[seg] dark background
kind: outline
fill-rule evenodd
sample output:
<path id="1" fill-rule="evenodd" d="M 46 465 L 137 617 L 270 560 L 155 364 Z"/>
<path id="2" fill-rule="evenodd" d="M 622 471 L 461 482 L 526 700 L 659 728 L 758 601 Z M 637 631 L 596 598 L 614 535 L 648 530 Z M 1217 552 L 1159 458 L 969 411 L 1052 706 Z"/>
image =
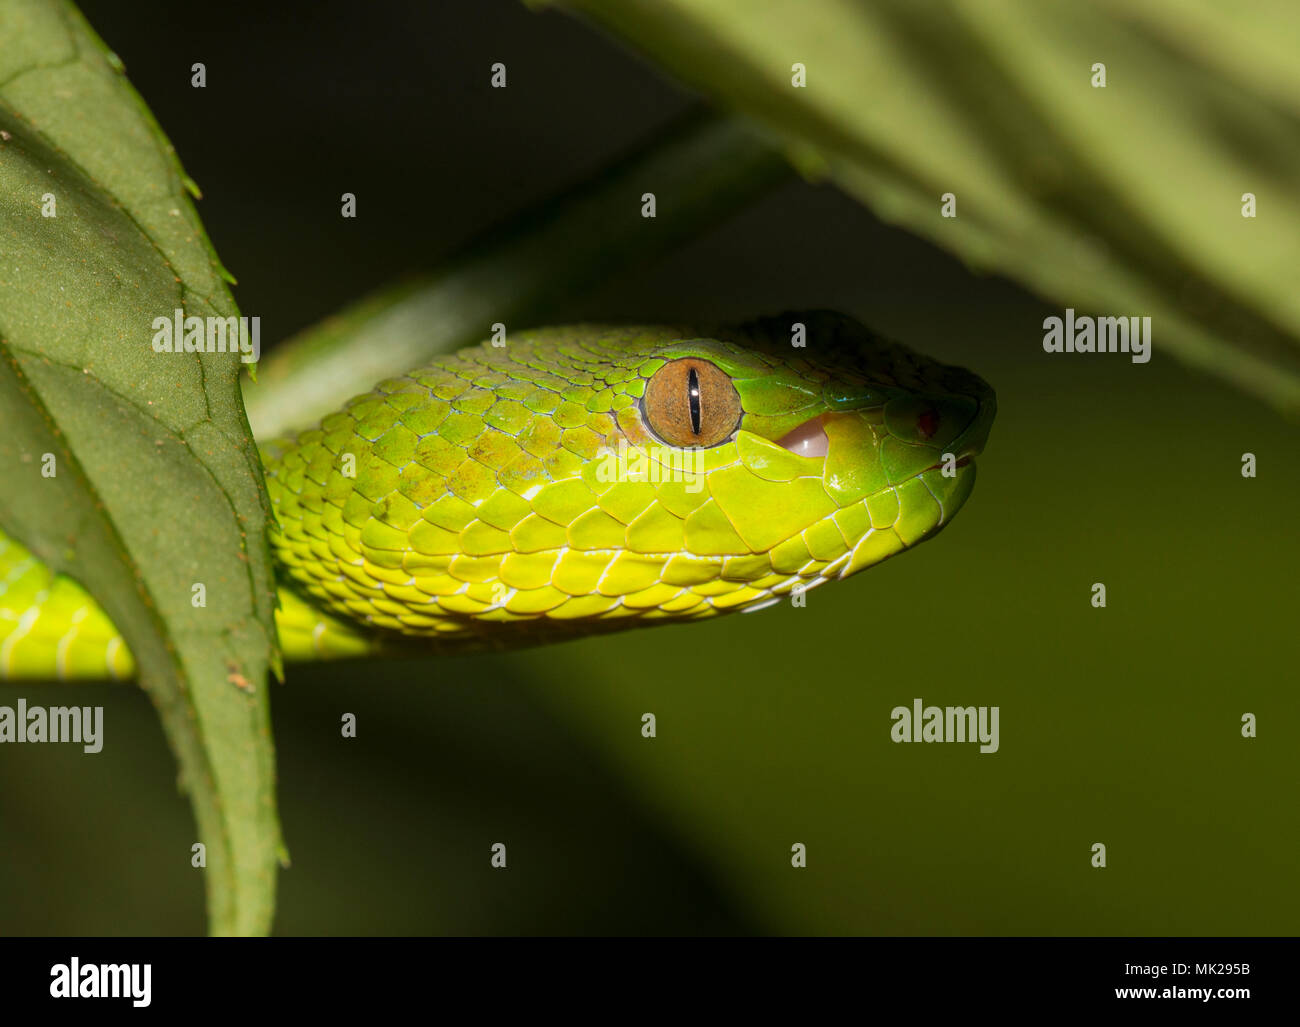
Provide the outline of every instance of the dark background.
<path id="1" fill-rule="evenodd" d="M 273 697 L 284 828 L 295 862 L 281 877 L 280 933 L 1293 933 L 1299 920 L 1294 746 L 1296 432 L 1267 409 L 1174 363 L 1157 348 L 1152 363 L 1043 354 L 1041 318 L 1061 308 L 969 271 L 943 252 L 883 223 L 831 187 L 793 182 L 675 254 L 575 301 L 567 318 L 724 319 L 799 307 L 835 306 L 938 358 L 970 366 L 998 388 L 1000 412 L 970 505 L 941 538 L 792 609 L 499 656 L 295 668 Z M 557 12 L 533 13 L 513 2 L 160 5 L 83 2 L 205 193 L 199 209 L 245 313 L 261 315 L 264 343 L 287 336 L 406 272 L 427 269 L 559 187 L 578 182 L 694 101 L 606 37 Z M 42 688 L 42 702 L 104 702 L 107 745 L 92 759 L 62 746 L 0 752 L 0 933 L 198 933 L 204 928 L 201 879 L 188 863 L 194 828 L 152 708 L 130 685 Z M 1002 751 L 889 743 L 889 710 L 918 696 L 937 704 L 1001 705 Z M 489 845 L 509 845 L 509 871 L 489 869 Z M 1260 479 L 1240 478 L 1240 453 L 1259 455 Z M 809 845 L 809 869 L 789 869 L 792 842 Z M 341 712 L 357 713 L 359 738 L 339 738 Z M 489 89 L 489 66 L 507 64 L 509 89 Z M 640 738 L 640 713 L 658 714 L 659 738 Z M 1239 737 L 1244 711 L 1261 718 L 1258 740 Z M 1108 583 L 1108 609 L 1089 607 L 1092 582 Z M 357 194 L 359 217 L 339 218 L 340 193 Z M 1090 868 L 1093 842 L 1108 844 L 1110 866 Z M 193 62 L 207 64 L 207 89 L 189 87 Z"/>

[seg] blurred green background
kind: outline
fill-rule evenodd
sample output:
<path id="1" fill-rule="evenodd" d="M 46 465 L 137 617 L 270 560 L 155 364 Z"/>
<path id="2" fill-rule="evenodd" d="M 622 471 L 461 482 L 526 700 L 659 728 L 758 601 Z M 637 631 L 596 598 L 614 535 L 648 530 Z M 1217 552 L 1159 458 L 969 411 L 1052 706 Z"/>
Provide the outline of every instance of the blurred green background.
<path id="1" fill-rule="evenodd" d="M 800 307 L 835 306 L 937 358 L 969 366 L 997 388 L 1000 410 L 971 501 L 942 537 L 849 581 L 810 593 L 809 605 L 503 655 L 295 668 L 273 695 L 282 817 L 294 864 L 282 876 L 278 934 L 433 933 L 1291 934 L 1300 926 L 1295 734 L 1297 429 L 1265 406 L 1162 355 L 1158 322 L 1152 361 L 1042 353 L 1042 318 L 1061 311 L 998 278 L 976 277 L 945 253 L 879 221 L 831 187 L 794 183 L 650 269 L 607 285 L 573 306 L 568 318 L 717 319 Z M 683 110 L 693 99 L 581 23 L 500 1 L 433 5 L 320 3 L 307 15 L 243 1 L 226 6 L 218 24 L 201 8 L 83 2 L 206 194 L 199 208 L 246 313 L 261 315 L 264 340 L 286 337 L 404 272 L 434 265 L 492 224 L 591 171 Z M 3 701 L 104 703 L 106 746 L 93 758 L 62 746 L 0 746 L 0 934 L 202 933 L 202 881 L 188 863 L 194 828 L 152 708 L 133 686 L 6 686 Z M 890 710 L 919 696 L 928 703 L 1001 706 L 1001 748 L 892 744 Z M 486 88 L 492 61 L 509 65 L 510 89 Z M 359 219 L 336 216 L 342 191 L 358 194 Z M 209 88 L 189 89 L 190 64 L 207 62 Z M 493 842 L 508 845 L 509 870 L 488 867 Z M 339 738 L 342 713 L 357 714 L 359 738 Z M 790 868 L 792 843 L 808 846 L 808 869 Z M 1257 454 L 1259 478 L 1241 478 L 1242 453 Z M 1259 717 L 1259 738 L 1240 737 L 1244 712 Z M 658 738 L 640 737 L 642 713 L 656 713 Z M 1092 583 L 1107 584 L 1108 608 L 1090 606 Z M 1108 867 L 1090 867 L 1092 843 L 1107 844 Z"/>

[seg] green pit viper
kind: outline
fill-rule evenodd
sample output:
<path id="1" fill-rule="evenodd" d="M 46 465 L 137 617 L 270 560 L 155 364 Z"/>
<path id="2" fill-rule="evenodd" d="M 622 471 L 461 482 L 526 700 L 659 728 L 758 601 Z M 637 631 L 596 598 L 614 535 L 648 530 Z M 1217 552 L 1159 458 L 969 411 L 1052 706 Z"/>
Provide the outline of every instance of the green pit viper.
<path id="1" fill-rule="evenodd" d="M 972 372 L 934 362 L 829 311 L 785 314 L 730 328 L 584 325 L 539 329 L 465 349 L 381 384 L 295 437 L 261 444 L 274 521 L 270 537 L 280 579 L 277 627 L 286 660 L 356 656 L 392 648 L 527 645 L 606 630 L 689 621 L 765 607 L 806 588 L 854 574 L 935 535 L 968 498 L 995 410 L 993 391 Z M 40 563 L 16 541 L 0 534 L 0 678 L 125 678 L 135 673 L 131 655 L 112 623 L 83 588 Z"/>

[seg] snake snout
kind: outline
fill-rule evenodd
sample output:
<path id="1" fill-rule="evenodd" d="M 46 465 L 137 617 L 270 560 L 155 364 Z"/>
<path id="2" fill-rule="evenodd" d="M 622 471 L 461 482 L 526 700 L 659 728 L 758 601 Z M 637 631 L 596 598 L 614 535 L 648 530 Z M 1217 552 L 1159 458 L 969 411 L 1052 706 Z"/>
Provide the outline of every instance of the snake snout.
<path id="1" fill-rule="evenodd" d="M 978 379 L 979 390 L 972 397 L 975 403 L 975 410 L 965 423 L 957 437 L 951 442 L 948 448 L 959 457 L 958 463 L 968 462 L 984 450 L 996 412 L 996 400 L 993 390 Z"/>
<path id="2" fill-rule="evenodd" d="M 960 439 L 979 414 L 979 402 L 973 397 L 957 394 L 935 393 L 915 393 L 895 396 L 885 405 L 885 425 L 890 437 L 902 444 L 922 448 L 930 452 L 948 450 L 951 444 Z"/>

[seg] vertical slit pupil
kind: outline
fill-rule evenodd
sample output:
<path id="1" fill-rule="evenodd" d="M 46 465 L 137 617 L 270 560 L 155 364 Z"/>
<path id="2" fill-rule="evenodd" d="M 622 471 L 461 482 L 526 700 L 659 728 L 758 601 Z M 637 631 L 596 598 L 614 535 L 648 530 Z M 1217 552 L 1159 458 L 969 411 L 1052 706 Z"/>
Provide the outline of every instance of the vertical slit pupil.
<path id="1" fill-rule="evenodd" d="M 694 367 L 690 367 L 688 371 L 688 397 L 692 431 L 698 437 L 701 432 L 701 402 L 698 373 Z"/>

